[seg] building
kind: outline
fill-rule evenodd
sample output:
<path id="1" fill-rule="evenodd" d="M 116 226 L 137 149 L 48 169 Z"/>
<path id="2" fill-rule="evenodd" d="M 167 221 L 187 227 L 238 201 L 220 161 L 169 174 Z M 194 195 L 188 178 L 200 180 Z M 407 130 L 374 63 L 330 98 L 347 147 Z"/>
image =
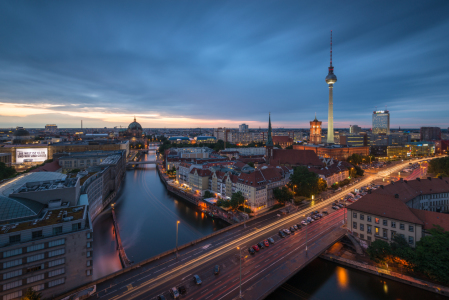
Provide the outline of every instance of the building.
<path id="1" fill-rule="evenodd" d="M 347 134 L 340 135 L 340 144 L 344 146 L 357 147 L 369 146 L 369 137 L 365 134 L 359 134 L 345 133 Z"/>
<path id="2" fill-rule="evenodd" d="M 322 167 L 323 163 L 322 162 L 314 151 L 308 150 L 286 149 L 272 149 L 272 155 L 270 165 L 275 166 L 286 166 L 290 167 L 299 166 L 305 166 Z"/>
<path id="3" fill-rule="evenodd" d="M 248 132 L 249 132 L 249 126 L 245 124 L 241 124 L 240 126 L 239 124 L 239 132 L 243 133 Z"/>
<path id="4" fill-rule="evenodd" d="M 0 295 L 4 299 L 18 299 L 25 294 L 26 289 L 30 288 L 41 293 L 44 298 L 52 298 L 69 290 L 92 281 L 93 253 L 93 244 L 92 225 L 87 206 L 78 204 L 77 194 L 79 190 L 79 178 L 52 172 L 38 172 L 25 174 L 0 186 L 0 225 L 0 268 L 2 273 Z"/>
<path id="5" fill-rule="evenodd" d="M 121 131 L 119 135 L 120 139 L 127 139 L 129 140 L 129 144 L 134 148 L 146 148 L 148 143 L 147 144 L 148 140 L 144 131 L 143 130 L 142 126 L 137 122 L 135 116 L 134 118 L 134 122 L 130 123 L 128 127 L 125 131 Z"/>
<path id="6" fill-rule="evenodd" d="M 195 143 L 216 143 L 217 140 L 216 137 L 212 136 L 197 136 L 193 139 L 197 142 Z"/>
<path id="7" fill-rule="evenodd" d="M 361 132 L 362 131 L 361 127 L 360 127 L 357 125 L 350 125 L 349 132 L 349 133 L 353 134 L 357 134 Z"/>
<path id="8" fill-rule="evenodd" d="M 339 161 L 338 163 L 334 163 L 329 166 L 318 168 L 312 167 L 308 170 L 315 173 L 321 178 L 326 181 L 328 187 L 331 187 L 332 185 L 342 181 L 349 177 L 349 169 L 353 166 L 346 162 Z"/>
<path id="9" fill-rule="evenodd" d="M 334 138 L 333 117 L 333 86 L 336 81 L 337 83 L 337 78 L 336 76 L 333 72 L 334 68 L 332 65 L 332 32 L 331 30 L 330 52 L 330 65 L 328 69 L 328 74 L 325 79 L 325 80 L 328 85 L 329 89 L 329 98 L 328 119 L 327 141 L 328 144 L 333 144 L 334 142 Z"/>
<path id="10" fill-rule="evenodd" d="M 190 143 L 190 138 L 185 136 L 175 136 L 168 138 L 168 142 L 169 141 L 172 143 Z"/>
<path id="11" fill-rule="evenodd" d="M 52 133 L 56 133 L 58 128 L 57 129 L 57 125 L 53 124 L 48 124 L 46 125 L 45 126 L 45 132 Z"/>
<path id="12" fill-rule="evenodd" d="M 309 145 L 293 145 L 294 150 L 311 150 L 316 153 L 317 156 L 322 157 L 328 158 L 332 158 L 336 160 L 345 160 L 353 154 L 358 154 L 362 156 L 369 156 L 369 146 L 354 147 L 350 147 L 341 145 L 328 145 L 324 146 L 307 144 Z"/>
<path id="13" fill-rule="evenodd" d="M 8 167 L 12 166 L 11 165 L 11 153 L 0 153 L 0 162 L 6 163 L 4 164 Z"/>
<path id="14" fill-rule="evenodd" d="M 310 121 L 310 143 L 317 145 L 317 144 L 321 144 L 321 142 L 322 128 L 321 130 L 322 121 L 318 121 L 318 120 L 315 113 L 315 119 L 312 121 Z"/>
<path id="15" fill-rule="evenodd" d="M 353 234 L 368 243 L 378 239 L 390 242 L 395 235 L 400 235 L 404 237 L 412 247 L 435 225 L 438 225 L 449 231 L 449 215 L 436 212 L 439 211 L 448 211 L 449 207 L 449 178 L 443 178 L 433 179 L 429 177 L 429 179 L 408 181 L 404 180 L 386 186 L 382 186 L 378 189 L 363 197 L 356 202 L 348 206 L 348 228 L 351 228 Z"/>
<path id="16" fill-rule="evenodd" d="M 15 133 L 14 131 L 13 136 L 11 142 L 11 143 L 15 145 L 28 144 L 32 144 L 34 141 L 34 137 L 31 136 L 29 132 L 22 127 L 17 127 Z"/>
<path id="17" fill-rule="evenodd" d="M 387 146 L 387 157 L 390 159 L 398 158 L 417 157 L 421 157 L 430 156 L 435 154 L 435 142 L 430 142 L 423 141 L 421 142 L 412 142 L 406 145 L 402 146 Z"/>
<path id="18" fill-rule="evenodd" d="M 291 137 L 287 136 L 273 136 L 272 138 L 274 145 L 283 149 L 284 149 L 292 145 L 293 145 L 293 140 Z"/>
<path id="19" fill-rule="evenodd" d="M 380 111 L 373 111 L 372 120 L 372 133 L 375 134 L 382 134 L 389 135 L 390 133 L 390 115 L 388 110 Z"/>
<path id="20" fill-rule="evenodd" d="M 437 127 L 421 127 L 420 130 L 420 140 L 422 141 L 441 140 L 441 128 Z"/>

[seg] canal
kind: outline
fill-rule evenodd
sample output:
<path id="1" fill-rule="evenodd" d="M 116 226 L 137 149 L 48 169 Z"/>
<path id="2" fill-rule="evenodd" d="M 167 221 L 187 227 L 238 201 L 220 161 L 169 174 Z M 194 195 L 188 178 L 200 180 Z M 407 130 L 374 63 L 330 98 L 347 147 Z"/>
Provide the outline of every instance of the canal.
<path id="1" fill-rule="evenodd" d="M 126 178 L 117 197 L 115 207 L 123 245 L 129 258 L 135 262 L 139 262 L 175 247 L 176 227 L 176 221 L 180 220 L 179 231 L 179 246 L 225 227 L 226 223 L 220 220 L 215 220 L 201 213 L 195 206 L 172 195 L 168 194 L 157 173 L 155 165 L 141 165 L 137 170 L 127 170 Z M 320 259 L 316 259 L 274 292 L 267 299 L 271 300 L 280 299 L 331 299 L 336 300 L 361 299 L 443 299 L 443 297 L 429 292 L 353 269 L 342 267 L 334 263 Z M 94 222 L 94 280 L 121 269 L 121 264 L 117 253 L 110 207 L 98 216 Z M 155 160 L 154 154 L 149 154 L 144 156 L 144 160 Z"/>

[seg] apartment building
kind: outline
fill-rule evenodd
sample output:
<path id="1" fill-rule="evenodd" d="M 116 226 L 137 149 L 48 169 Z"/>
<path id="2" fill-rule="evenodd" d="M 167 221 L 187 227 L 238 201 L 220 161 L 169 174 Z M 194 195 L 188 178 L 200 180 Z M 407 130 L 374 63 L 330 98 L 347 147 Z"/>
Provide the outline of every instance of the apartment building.
<path id="1" fill-rule="evenodd" d="M 309 171 L 316 173 L 321 178 L 326 181 L 328 187 L 332 186 L 334 184 L 342 181 L 348 178 L 349 178 L 349 169 L 347 169 L 352 167 L 353 166 L 348 163 L 344 162 L 339 161 L 341 162 L 336 162 L 329 166 L 328 166 L 321 168 L 312 168 L 314 167 L 309 168 Z"/>

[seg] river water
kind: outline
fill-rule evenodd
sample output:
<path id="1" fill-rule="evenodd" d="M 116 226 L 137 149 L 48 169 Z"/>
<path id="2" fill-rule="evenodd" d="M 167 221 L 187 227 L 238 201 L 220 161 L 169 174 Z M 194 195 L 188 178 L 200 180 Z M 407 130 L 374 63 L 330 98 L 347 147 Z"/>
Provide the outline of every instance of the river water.
<path id="1" fill-rule="evenodd" d="M 224 221 L 211 219 L 199 211 L 196 206 L 169 194 L 160 180 L 154 165 L 141 165 L 138 169 L 128 170 L 115 204 L 116 215 L 120 229 L 120 234 L 126 253 L 131 260 L 138 262 L 174 248 L 176 243 L 176 221 L 180 220 L 179 229 L 179 246 L 223 228 L 228 225 Z M 271 300 L 284 299 L 288 300 L 301 299 L 363 300 L 368 299 L 442 299 L 444 298 L 429 292 L 353 269 L 342 267 L 334 263 L 320 259 L 316 259 L 267 298 Z M 108 208 L 94 220 L 94 280 L 121 269 L 121 264 L 117 252 L 110 208 Z M 149 154 L 144 156 L 144 160 L 155 160 L 154 154 Z"/>

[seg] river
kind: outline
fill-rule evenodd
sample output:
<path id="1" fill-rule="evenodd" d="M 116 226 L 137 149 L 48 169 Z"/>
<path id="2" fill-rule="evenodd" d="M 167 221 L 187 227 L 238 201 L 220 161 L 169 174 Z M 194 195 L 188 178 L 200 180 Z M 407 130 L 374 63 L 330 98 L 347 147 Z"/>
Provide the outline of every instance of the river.
<path id="1" fill-rule="evenodd" d="M 174 196 L 168 194 L 156 171 L 155 165 L 142 165 L 134 170 L 127 170 L 126 178 L 118 195 L 115 206 L 116 214 L 120 229 L 120 233 L 124 248 L 129 258 L 135 262 L 139 262 L 175 247 L 176 239 L 176 221 L 179 220 L 179 246 L 225 227 L 227 223 L 207 217 L 193 205 Z M 334 300 L 391 299 L 444 299 L 441 296 L 403 284 L 349 268 L 342 267 L 334 263 L 320 259 L 316 259 L 267 298 L 271 300 L 280 299 L 330 299 Z M 96 218 L 94 222 L 94 280 L 121 269 L 121 264 L 117 253 L 110 207 Z M 144 156 L 144 160 L 155 160 L 154 154 L 149 154 Z"/>

